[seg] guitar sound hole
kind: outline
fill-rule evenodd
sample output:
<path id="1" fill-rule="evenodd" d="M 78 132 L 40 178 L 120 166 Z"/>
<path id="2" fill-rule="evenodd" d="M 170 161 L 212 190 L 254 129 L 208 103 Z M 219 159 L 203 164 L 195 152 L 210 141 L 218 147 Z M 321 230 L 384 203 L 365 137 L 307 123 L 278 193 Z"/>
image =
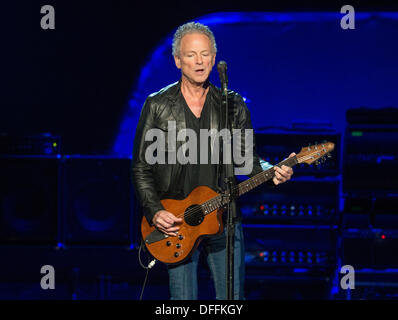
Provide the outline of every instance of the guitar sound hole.
<path id="1" fill-rule="evenodd" d="M 196 226 L 202 223 L 202 222 L 204 218 L 204 214 L 202 208 L 201 209 L 200 205 L 192 205 L 186 209 L 184 215 L 184 219 L 187 224 L 191 226 Z"/>

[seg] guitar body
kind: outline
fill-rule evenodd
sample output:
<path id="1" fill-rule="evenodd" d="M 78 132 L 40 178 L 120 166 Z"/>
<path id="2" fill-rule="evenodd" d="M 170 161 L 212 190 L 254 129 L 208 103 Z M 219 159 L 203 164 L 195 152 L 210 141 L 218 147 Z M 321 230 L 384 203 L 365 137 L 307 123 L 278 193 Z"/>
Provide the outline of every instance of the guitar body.
<path id="1" fill-rule="evenodd" d="M 168 264 L 177 264 L 189 258 L 199 244 L 203 237 L 217 234 L 223 232 L 223 225 L 221 217 L 225 202 L 219 194 L 207 186 L 199 186 L 192 191 L 187 198 L 182 200 L 166 199 L 160 201 L 166 210 L 183 219 L 178 235 L 173 237 L 168 236 L 161 232 L 153 226 L 149 225 L 145 217 L 143 217 L 141 227 L 142 236 L 145 244 L 150 253 L 158 260 Z M 285 159 L 276 165 L 280 167 L 284 165 L 292 167 L 298 163 L 319 164 L 319 160 L 325 161 L 325 155 L 330 157 L 330 153 L 335 147 L 334 142 L 326 142 L 302 148 L 300 153 Z M 251 190 L 257 186 L 271 179 L 275 176 L 275 172 L 274 168 L 269 168 L 242 182 L 238 185 L 234 187 L 233 194 L 239 196 Z"/>
<path id="2" fill-rule="evenodd" d="M 207 186 L 199 186 L 192 191 L 189 196 L 182 200 L 166 199 L 160 201 L 166 210 L 183 219 L 177 236 L 168 236 L 157 230 L 154 226 L 150 226 L 145 217 L 142 218 L 141 231 L 144 242 L 151 255 L 160 261 L 169 264 L 176 264 L 182 262 L 190 257 L 199 244 L 203 237 L 217 234 L 223 231 L 222 215 L 223 209 L 218 209 L 206 214 L 201 214 L 199 205 L 217 196 L 219 194 Z M 148 236 L 157 234 L 157 239 L 153 241 L 148 240 Z"/>

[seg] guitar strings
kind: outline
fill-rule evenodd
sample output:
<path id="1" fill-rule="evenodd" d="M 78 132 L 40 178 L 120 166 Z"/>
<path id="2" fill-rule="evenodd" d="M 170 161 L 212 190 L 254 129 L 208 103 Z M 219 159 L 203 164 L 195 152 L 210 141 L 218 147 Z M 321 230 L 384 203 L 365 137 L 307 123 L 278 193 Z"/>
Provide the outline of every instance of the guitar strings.
<path id="1" fill-rule="evenodd" d="M 199 213 L 202 213 L 203 211 L 202 207 L 205 205 L 209 205 L 210 202 L 222 197 L 222 195 L 218 195 L 213 198 L 208 200 L 205 202 L 201 204 L 199 204 L 195 207 L 186 211 L 185 211 L 181 214 L 176 215 L 177 218 L 184 218 L 182 217 L 188 218 Z M 266 180 L 262 182 L 264 182 L 271 179 L 275 176 L 275 170 L 274 172 L 272 168 L 261 172 L 249 179 L 250 180 L 256 180 L 264 177 L 270 175 L 269 179 Z M 291 158 L 287 158 L 278 164 L 276 164 L 280 166 L 283 164 L 287 164 L 292 161 Z M 232 191 L 233 193 L 237 191 L 239 191 L 239 185 L 238 185 L 234 187 L 233 187 Z M 257 186 L 259 185 L 255 185 L 255 186 L 250 189 L 250 190 Z M 251 186 L 249 181 L 247 185 Z M 214 211 L 213 209 L 212 211 L 208 212 L 207 214 Z M 215 209 L 216 211 L 219 207 L 219 206 Z M 217 201 L 217 206 L 219 202 L 220 201 Z"/>
<path id="2" fill-rule="evenodd" d="M 178 218 L 184 218 L 182 217 L 188 218 L 199 213 L 203 212 L 202 206 L 206 205 L 210 205 L 208 204 L 212 201 L 216 201 L 216 199 L 223 197 L 221 196 L 223 195 L 219 195 L 212 198 L 201 204 L 198 204 L 197 207 L 188 210 L 183 213 L 176 216 Z M 249 179 L 250 180 L 256 180 L 261 178 L 259 177 L 267 176 L 267 178 L 269 173 L 270 175 L 269 179 L 262 182 L 264 182 L 271 179 L 275 176 L 275 173 L 272 168 L 261 172 Z M 232 191 L 234 192 L 239 191 L 239 185 L 233 187 Z M 290 162 L 288 157 L 288 159 L 283 160 L 280 164 L 277 165 L 282 165 L 282 162 L 286 161 L 286 163 Z M 255 186 L 250 189 L 252 189 L 259 185 L 255 185 Z M 219 202 L 218 200 L 217 200 L 217 206 Z M 248 185 L 250 185 L 251 186 L 249 181 Z M 219 207 L 215 209 L 216 211 Z M 214 210 L 210 211 L 213 212 Z M 209 214 L 210 212 L 206 213 Z"/>
<path id="3" fill-rule="evenodd" d="M 204 214 L 206 215 L 220 208 L 221 199 L 222 195 L 220 194 L 208 200 L 201 204 L 199 204 L 195 207 L 186 211 L 181 214 L 176 215 L 177 218 L 188 218 L 203 212 L 203 206 L 208 205 L 212 202 L 216 201 L 217 208 Z M 266 182 L 266 181 L 271 179 L 275 176 L 275 172 L 272 168 L 261 172 L 249 179 L 250 180 L 254 180 L 262 178 L 270 174 L 270 178 L 260 183 Z M 294 165 L 293 163 L 289 163 L 295 158 L 287 158 L 276 165 L 280 166 L 284 164 L 290 166 L 290 167 Z M 239 192 L 239 184 L 232 189 L 232 193 Z M 251 190 L 259 185 L 252 186 L 249 181 L 249 183 L 245 186 L 249 186 L 252 188 L 248 190 Z M 312 156 L 308 155 L 301 158 L 307 160 Z"/>
<path id="4" fill-rule="evenodd" d="M 222 195 L 218 195 L 200 204 L 199 204 L 195 207 L 186 211 L 185 211 L 181 214 L 176 215 L 177 218 L 188 218 L 193 216 L 199 213 L 202 213 L 203 211 L 202 207 L 206 205 L 210 205 L 211 200 L 212 201 L 216 201 L 217 208 L 205 214 L 205 215 L 210 213 L 219 208 L 221 207 L 217 205 L 223 200 L 218 199 L 222 197 L 223 196 Z M 256 180 L 255 178 L 259 179 L 261 175 L 263 176 L 267 176 L 266 172 L 270 171 L 270 178 L 264 181 L 264 182 L 268 180 L 273 178 L 275 175 L 273 171 L 272 173 L 272 169 L 270 169 L 259 173 L 251 178 L 251 179 Z M 232 191 L 234 192 L 239 191 L 239 185 L 233 187 Z M 250 189 L 252 189 L 258 185 L 255 185 L 255 186 Z M 248 184 L 250 186 L 251 186 L 249 182 Z"/>

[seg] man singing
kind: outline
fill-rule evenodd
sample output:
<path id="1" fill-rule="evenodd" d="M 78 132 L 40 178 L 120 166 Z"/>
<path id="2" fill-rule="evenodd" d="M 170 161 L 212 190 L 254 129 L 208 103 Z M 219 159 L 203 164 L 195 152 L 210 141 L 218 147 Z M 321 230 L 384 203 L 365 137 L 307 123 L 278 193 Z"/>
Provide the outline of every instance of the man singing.
<path id="1" fill-rule="evenodd" d="M 203 24 L 191 22 L 179 27 L 174 35 L 172 47 L 172 52 L 176 66 L 182 72 L 180 80 L 148 96 L 142 109 L 136 132 L 133 153 L 132 178 L 138 198 L 148 223 L 170 237 L 176 236 L 182 220 L 163 208 L 160 199 L 184 199 L 196 187 L 205 185 L 216 191 L 220 190 L 219 170 L 221 166 L 210 161 L 203 163 L 198 160 L 211 157 L 208 155 L 198 155 L 195 163 L 166 162 L 162 164 L 149 162 L 146 151 L 149 144 L 145 137 L 149 129 L 161 129 L 167 136 L 170 121 L 174 121 L 177 132 L 183 129 L 191 129 L 200 137 L 200 130 L 221 130 L 220 125 L 223 113 L 220 109 L 222 96 L 221 90 L 209 82 L 209 76 L 215 63 L 217 49 L 215 39 L 211 30 Z M 226 299 L 226 236 L 224 232 L 206 238 L 188 260 L 176 265 L 168 265 L 170 295 L 172 299 L 197 299 L 197 269 L 200 251 L 204 251 L 214 282 L 217 299 Z M 234 299 L 244 299 L 244 242 L 240 215 L 236 222 L 234 254 Z M 252 129 L 249 111 L 242 97 L 233 91 L 228 91 L 228 98 L 232 127 L 243 130 Z M 290 179 L 293 173 L 292 168 L 285 166 L 280 167 L 274 166 L 275 176 L 269 184 L 277 185 Z M 271 165 L 260 159 L 254 150 L 252 150 L 253 167 L 249 178 Z M 237 210 L 234 201 L 231 209 Z M 166 137 L 166 148 L 170 140 Z M 199 154 L 202 149 L 197 147 Z M 205 148 L 210 152 L 211 148 Z"/>

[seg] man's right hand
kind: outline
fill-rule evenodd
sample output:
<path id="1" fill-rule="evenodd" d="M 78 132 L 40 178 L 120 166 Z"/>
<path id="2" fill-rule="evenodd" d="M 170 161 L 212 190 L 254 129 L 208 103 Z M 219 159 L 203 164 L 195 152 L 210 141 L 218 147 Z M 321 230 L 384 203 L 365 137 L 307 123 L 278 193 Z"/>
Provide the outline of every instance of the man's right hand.
<path id="1" fill-rule="evenodd" d="M 161 231 L 166 234 L 170 236 L 177 236 L 177 231 L 181 228 L 175 224 L 180 224 L 183 220 L 180 218 L 175 217 L 173 214 L 165 210 L 161 210 L 156 212 L 152 220 L 153 225 Z"/>

